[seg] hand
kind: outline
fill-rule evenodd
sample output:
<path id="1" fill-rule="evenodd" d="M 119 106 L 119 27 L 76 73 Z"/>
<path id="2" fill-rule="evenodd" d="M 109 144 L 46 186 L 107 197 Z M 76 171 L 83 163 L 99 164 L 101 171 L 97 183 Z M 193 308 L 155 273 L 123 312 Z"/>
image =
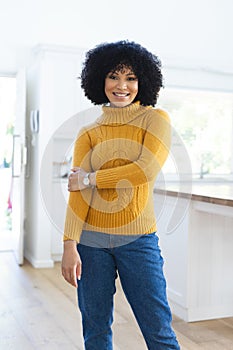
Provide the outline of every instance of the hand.
<path id="1" fill-rule="evenodd" d="M 76 243 L 77 245 L 76 241 L 71 241 L 69 240 L 64 242 L 64 250 L 63 254 L 61 267 L 62 269 L 62 274 L 66 281 L 72 285 L 73 286 L 77 288 L 77 279 L 80 280 L 81 278 L 81 269 L 82 265 L 80 256 L 77 250 Z"/>
<path id="2" fill-rule="evenodd" d="M 71 191 L 76 191 L 81 190 L 87 188 L 83 183 L 84 175 L 85 177 L 86 173 L 82 168 L 76 167 L 74 167 L 70 170 L 73 172 L 69 175 L 68 180 L 68 191 L 73 192 Z"/>
<path id="3" fill-rule="evenodd" d="M 87 172 L 82 169 L 83 168 L 78 167 L 74 167 L 70 170 L 73 172 L 69 175 L 68 180 L 68 191 L 73 192 L 71 191 L 76 191 L 86 189 L 87 187 L 87 186 L 83 184 L 83 180 Z M 95 186 L 96 184 L 96 174 L 95 172 L 91 172 L 89 176 L 91 186 Z"/>

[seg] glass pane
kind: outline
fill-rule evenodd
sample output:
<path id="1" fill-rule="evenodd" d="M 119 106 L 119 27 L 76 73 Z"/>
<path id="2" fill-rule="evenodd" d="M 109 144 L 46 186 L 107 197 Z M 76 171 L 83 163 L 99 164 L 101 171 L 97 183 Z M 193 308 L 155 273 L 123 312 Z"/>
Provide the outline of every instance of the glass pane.
<path id="1" fill-rule="evenodd" d="M 161 91 L 159 102 L 161 108 L 165 108 L 170 115 L 173 126 L 182 139 L 186 147 L 191 160 L 193 176 L 199 178 L 216 176 L 220 177 L 227 176 L 233 171 L 232 166 L 232 162 L 233 152 L 232 148 L 233 142 L 233 95 L 229 93 L 220 93 L 216 92 L 192 90 L 170 89 L 167 88 Z M 167 164 L 166 171 L 173 173 Z"/>

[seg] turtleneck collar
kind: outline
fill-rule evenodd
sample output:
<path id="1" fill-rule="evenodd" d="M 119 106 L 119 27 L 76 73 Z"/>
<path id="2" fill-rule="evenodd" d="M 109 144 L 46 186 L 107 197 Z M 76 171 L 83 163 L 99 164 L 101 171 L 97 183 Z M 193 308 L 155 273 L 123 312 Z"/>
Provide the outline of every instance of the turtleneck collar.
<path id="1" fill-rule="evenodd" d="M 99 124 L 106 125 L 112 124 L 117 125 L 122 124 L 126 124 L 128 123 L 142 113 L 145 109 L 152 108 L 152 106 L 141 106 L 139 101 L 136 102 L 131 104 L 125 107 L 117 107 L 103 106 L 102 108 L 103 114 L 95 121 Z"/>

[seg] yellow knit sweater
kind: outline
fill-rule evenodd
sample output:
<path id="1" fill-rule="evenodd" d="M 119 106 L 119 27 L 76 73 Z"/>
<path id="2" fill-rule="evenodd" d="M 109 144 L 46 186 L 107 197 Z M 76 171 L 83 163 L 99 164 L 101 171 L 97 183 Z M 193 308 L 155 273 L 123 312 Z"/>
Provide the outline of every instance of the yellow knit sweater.
<path id="1" fill-rule="evenodd" d="M 95 231 L 111 234 L 142 234 L 156 231 L 156 221 L 154 212 L 153 197 L 154 182 L 169 153 L 171 133 L 169 116 L 165 111 L 151 107 L 144 107 L 137 102 L 122 108 L 102 107 L 103 114 L 92 124 L 85 127 L 80 131 L 75 143 L 73 157 L 73 166 L 81 167 L 88 172 L 96 171 L 96 187 L 70 193 L 67 209 L 64 233 L 64 240 L 69 239 L 79 241 L 82 230 Z"/>

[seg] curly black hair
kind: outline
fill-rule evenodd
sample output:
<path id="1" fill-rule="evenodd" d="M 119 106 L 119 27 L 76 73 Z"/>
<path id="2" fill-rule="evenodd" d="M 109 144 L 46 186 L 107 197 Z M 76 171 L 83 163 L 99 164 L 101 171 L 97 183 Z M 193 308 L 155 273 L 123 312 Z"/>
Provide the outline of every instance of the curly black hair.
<path id="1" fill-rule="evenodd" d="M 123 66 L 131 69 L 138 79 L 138 93 L 134 101 L 139 101 L 141 105 L 147 106 L 150 105 L 154 106 L 156 104 L 160 88 L 163 87 L 163 77 L 161 71 L 161 62 L 158 57 L 150 52 L 139 44 L 125 40 L 109 43 L 103 43 L 88 51 L 84 62 L 81 74 L 81 86 L 84 90 L 85 96 L 95 104 L 100 105 L 110 102 L 105 94 L 105 79 L 108 73 L 122 69 Z"/>

